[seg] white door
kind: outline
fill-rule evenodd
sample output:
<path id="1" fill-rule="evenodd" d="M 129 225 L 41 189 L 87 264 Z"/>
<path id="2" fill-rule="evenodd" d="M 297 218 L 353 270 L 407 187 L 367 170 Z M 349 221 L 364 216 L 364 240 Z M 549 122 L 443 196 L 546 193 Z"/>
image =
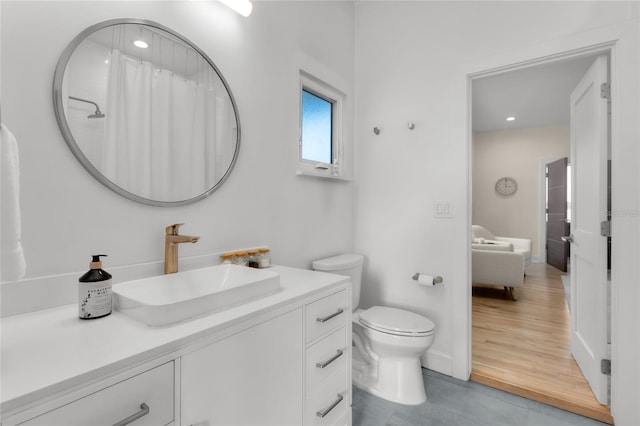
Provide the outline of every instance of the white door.
<path id="1" fill-rule="evenodd" d="M 607 221 L 607 173 L 608 117 L 607 99 L 601 96 L 601 83 L 607 83 L 607 57 L 599 56 L 571 94 L 571 115 L 572 207 L 571 230 L 572 237 L 571 256 L 571 351 L 600 404 L 608 404 L 607 376 L 601 373 L 601 359 L 608 358 L 607 341 L 608 316 L 607 311 L 607 238 L 601 235 L 601 222 Z"/>

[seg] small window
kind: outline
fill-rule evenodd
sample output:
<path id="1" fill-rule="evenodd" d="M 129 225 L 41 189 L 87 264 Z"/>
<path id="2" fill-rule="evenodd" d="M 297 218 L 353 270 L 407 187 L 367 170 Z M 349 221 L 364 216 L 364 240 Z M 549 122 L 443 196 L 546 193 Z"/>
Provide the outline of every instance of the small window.
<path id="1" fill-rule="evenodd" d="M 341 170 L 342 160 L 341 156 L 342 150 L 342 107 L 344 95 L 340 91 L 316 78 L 301 71 L 300 78 L 300 123 L 299 160 L 298 174 L 342 179 L 343 170 Z"/>
<path id="2" fill-rule="evenodd" d="M 303 88 L 302 95 L 302 124 L 301 159 L 328 164 L 333 164 L 333 107 L 334 101 L 328 100 L 309 91 Z"/>

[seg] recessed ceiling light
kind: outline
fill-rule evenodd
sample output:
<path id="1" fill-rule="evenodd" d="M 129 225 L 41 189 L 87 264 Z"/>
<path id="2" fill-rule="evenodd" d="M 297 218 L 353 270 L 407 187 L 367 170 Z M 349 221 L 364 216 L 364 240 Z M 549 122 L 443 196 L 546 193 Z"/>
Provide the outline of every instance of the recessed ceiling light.
<path id="1" fill-rule="evenodd" d="M 148 44 L 145 42 L 141 40 L 137 40 L 133 42 L 134 45 L 140 48 L 148 48 Z"/>
<path id="2" fill-rule="evenodd" d="M 514 121 L 515 119 L 515 117 L 511 116 L 510 116 L 506 118 L 506 121 Z"/>

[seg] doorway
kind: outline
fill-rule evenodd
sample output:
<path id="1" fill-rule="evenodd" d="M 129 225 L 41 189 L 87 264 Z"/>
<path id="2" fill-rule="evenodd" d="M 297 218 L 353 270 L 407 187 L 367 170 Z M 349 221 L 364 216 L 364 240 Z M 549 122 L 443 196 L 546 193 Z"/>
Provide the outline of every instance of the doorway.
<path id="1" fill-rule="evenodd" d="M 536 238 L 542 234 L 538 226 L 540 218 L 529 222 L 529 226 L 534 223 L 533 229 L 527 229 L 527 225 L 524 221 L 526 214 L 521 213 L 514 221 L 504 216 L 511 210 L 511 215 L 523 206 L 532 205 L 534 210 L 538 212 L 538 204 L 539 194 L 535 194 L 531 197 L 533 201 L 529 203 L 522 197 L 519 204 L 515 202 L 509 203 L 508 200 L 487 197 L 485 192 L 485 200 L 477 200 L 477 196 L 480 191 L 476 191 L 476 178 L 479 176 L 475 152 L 482 151 L 474 145 L 472 150 L 473 154 L 473 206 L 472 223 L 485 226 L 489 223 L 493 227 L 492 231 L 499 235 L 504 235 L 509 232 L 511 237 L 530 237 L 534 242 L 534 259 L 543 264 L 533 264 L 527 272 L 530 292 L 529 296 L 517 302 L 519 306 L 504 304 L 496 300 L 490 302 L 482 301 L 481 297 L 491 297 L 490 293 L 478 294 L 474 291 L 473 298 L 473 340 L 472 353 L 486 354 L 486 348 L 481 348 L 482 340 L 488 341 L 492 339 L 492 343 L 500 339 L 494 334 L 485 334 L 485 330 L 480 330 L 485 324 L 478 328 L 475 321 L 483 321 L 487 324 L 491 324 L 490 320 L 485 316 L 486 313 L 500 311 L 502 323 L 509 314 L 517 313 L 513 318 L 519 319 L 532 307 L 524 304 L 536 305 L 536 296 L 546 292 L 548 304 L 550 295 L 558 295 L 564 303 L 564 292 L 560 281 L 561 271 L 551 267 L 546 267 L 544 264 L 549 253 L 558 251 L 557 247 L 550 247 L 546 233 L 544 238 Z M 495 93 L 501 90 L 500 84 L 506 87 L 515 87 L 514 81 L 521 85 L 522 93 L 513 90 L 509 91 L 510 100 L 519 102 L 515 107 L 507 108 L 508 102 L 498 107 L 491 106 L 482 108 L 478 107 L 482 94 L 481 90 L 476 91 L 476 85 L 482 86 L 483 78 L 472 80 L 473 94 L 473 107 L 472 112 L 474 131 L 476 127 L 476 116 L 484 121 L 488 111 L 501 109 L 503 115 L 502 120 L 510 124 L 501 123 L 495 127 L 503 139 L 506 132 L 517 139 L 518 133 L 512 123 L 518 119 L 517 114 L 525 117 L 526 125 L 518 128 L 525 133 L 532 133 L 527 127 L 533 124 L 539 127 L 563 125 L 546 118 L 541 114 L 540 120 L 525 115 L 537 109 L 554 110 L 558 105 L 551 107 L 540 107 L 532 93 L 540 94 L 540 86 L 527 89 L 527 85 L 523 79 L 529 78 L 537 72 L 541 75 L 540 79 L 550 81 L 557 82 L 565 78 L 572 79 L 571 71 L 566 71 L 573 66 L 574 71 L 578 68 L 578 79 L 584 72 L 584 63 L 589 64 L 594 61 L 594 56 L 586 56 L 573 58 L 566 58 L 541 65 L 536 65 L 513 71 L 502 72 L 488 77 L 493 80 L 489 92 Z M 524 353 L 520 354 L 516 352 L 518 345 L 504 341 L 503 347 L 509 346 L 505 357 L 495 359 L 497 365 L 493 366 L 498 373 L 492 376 L 485 373 L 492 368 L 485 368 L 481 375 L 476 372 L 476 357 L 472 357 L 473 365 L 471 379 L 518 394 L 592 417 L 602 421 L 612 422 L 608 409 L 601 411 L 595 409 L 591 414 L 587 408 L 583 410 L 576 406 L 576 401 L 562 400 L 562 392 L 552 398 L 547 397 L 549 392 L 544 390 L 549 380 L 537 380 L 535 373 L 526 373 L 518 370 L 518 357 L 528 355 Z M 533 178 L 526 175 L 521 159 L 496 158 L 496 154 L 493 154 L 494 161 L 491 167 L 495 173 L 500 164 L 507 164 L 511 162 L 518 164 L 515 173 L 521 173 L 520 177 L 523 182 L 533 182 L 537 184 L 538 167 L 537 163 L 532 169 Z M 503 330 L 509 327 L 507 339 L 521 340 L 534 339 L 530 324 L 525 326 L 502 326 Z M 527 364 L 533 372 L 537 370 L 552 369 L 547 363 L 554 361 L 554 357 L 527 357 Z M 557 316 L 566 316 L 561 309 L 554 313 L 541 314 L 540 306 L 538 306 L 530 318 L 535 321 L 540 321 L 539 326 L 546 327 L 545 319 L 552 324 L 557 321 L 557 318 L 538 318 L 542 315 Z M 500 207 L 498 211 L 492 213 L 503 216 L 493 219 L 486 215 L 487 211 L 481 211 L 486 204 Z M 513 375 L 523 375 L 528 374 L 533 378 L 527 386 L 521 386 L 521 382 L 513 379 Z M 562 220 L 549 228 L 561 226 L 557 233 L 558 237 L 567 235 L 565 226 L 566 221 Z M 507 364 L 511 362 L 517 367 L 511 372 L 498 364 Z M 555 153 L 539 152 L 536 162 Z M 540 338 L 540 347 L 546 343 L 544 333 L 534 338 Z M 565 380 L 567 387 L 566 392 L 568 396 L 572 391 L 570 381 Z M 562 359 L 556 362 L 564 363 L 572 361 L 575 366 L 575 362 L 568 351 L 570 360 Z M 571 332 L 563 331 L 566 340 L 571 341 Z M 488 356 L 477 362 L 486 367 Z M 476 308 L 476 303 L 491 307 L 488 309 Z M 528 156 L 534 155 L 529 147 L 523 155 Z M 567 166 L 566 159 L 564 164 L 557 166 L 566 172 Z M 546 195 L 547 185 L 537 188 Z M 563 102 L 568 114 L 569 104 L 568 98 Z M 579 80 L 568 83 L 571 88 L 575 87 Z M 544 210 L 545 227 L 549 212 Z M 563 251 L 559 254 L 566 261 L 567 253 Z M 565 194 L 563 209 L 566 214 L 566 196 Z M 535 251 L 536 247 L 544 247 L 544 250 Z M 552 120 L 561 115 L 556 112 Z M 487 127 L 477 126 L 487 132 Z M 564 381 L 560 380 L 558 385 L 562 387 Z M 527 104 L 533 105 L 533 109 L 527 108 Z M 586 405 L 591 405 L 593 401 L 587 401 Z M 537 361 L 539 365 L 529 365 Z M 571 346 L 565 341 L 565 347 Z M 504 359 L 508 356 L 512 356 L 512 359 Z M 496 99 L 501 103 L 499 95 Z M 566 270 L 566 266 L 559 268 Z M 549 332 L 554 333 L 550 327 Z M 561 304 L 566 308 L 566 303 Z M 543 373 L 538 376 L 544 377 Z M 507 226 L 511 224 L 511 229 Z"/>

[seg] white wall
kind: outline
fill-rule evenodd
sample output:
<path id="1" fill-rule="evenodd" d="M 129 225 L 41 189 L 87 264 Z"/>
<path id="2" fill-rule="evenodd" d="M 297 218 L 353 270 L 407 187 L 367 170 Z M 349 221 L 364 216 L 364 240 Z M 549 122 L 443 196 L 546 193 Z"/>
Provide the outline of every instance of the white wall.
<path id="1" fill-rule="evenodd" d="M 180 257 L 201 256 L 249 246 L 269 245 L 276 263 L 307 268 L 313 259 L 353 249 L 353 183 L 328 181 L 296 176 L 299 94 L 299 68 L 304 65 L 347 93 L 345 131 L 347 141 L 353 141 L 353 4 L 328 2 L 297 3 L 281 2 L 255 3 L 252 16 L 243 18 L 218 2 L 114 1 L 40 2 L 2 1 L 2 120 L 18 140 L 20 151 L 23 240 L 27 266 L 27 279 L 87 270 L 90 254 L 107 253 L 105 269 L 164 260 L 164 226 L 185 221 L 182 233 L 202 236 L 197 244 L 180 246 Z M 191 40 L 210 56 L 226 78 L 238 104 L 242 129 L 241 149 L 234 170 L 224 185 L 207 199 L 185 207 L 163 208 L 136 204 L 108 190 L 86 172 L 68 149 L 55 122 L 51 98 L 53 74 L 59 55 L 79 32 L 96 22 L 119 17 L 143 18 L 161 23 Z M 324 32 L 330 20 L 332 32 Z M 68 286 L 75 286 L 76 278 Z"/>
<path id="2" fill-rule="evenodd" d="M 604 29 L 614 26 L 620 34 L 638 20 L 638 2 L 384 2 L 357 2 L 356 7 L 356 124 L 357 192 L 355 249 L 367 256 L 363 287 L 362 305 L 383 304 L 407 308 L 432 318 L 437 326 L 435 342 L 423 361 L 425 366 L 465 379 L 470 372 L 469 288 L 470 162 L 468 106 L 469 74 L 535 59 L 520 53 L 544 56 L 583 46 L 591 40 L 601 43 Z M 638 193 L 637 150 L 637 60 L 637 32 L 625 38 L 625 60 L 619 64 L 626 89 L 626 129 L 617 149 L 630 152 L 628 156 L 618 155 L 621 176 L 635 177 L 629 181 L 634 194 Z M 614 413 L 622 424 L 635 424 L 640 417 L 636 403 L 640 394 L 638 385 L 614 379 L 618 401 Z M 639 368 L 629 360 L 639 357 L 637 323 L 620 328 L 621 343 L 628 351 L 614 359 L 624 373 L 638 378 Z M 624 256 L 638 256 L 638 201 L 635 195 L 621 202 L 637 213 L 624 224 L 633 236 L 622 241 L 620 251 L 631 251 Z M 445 283 L 439 288 L 418 288 L 410 277 L 416 270 L 444 275 Z M 433 205 L 436 200 L 450 200 L 453 204 L 453 219 L 433 218 Z M 637 283 L 640 278 L 637 265 L 626 263 L 620 266 L 621 283 Z M 638 318 L 629 301 L 623 301 L 627 314 L 634 319 Z M 410 132 L 405 124 L 410 120 L 416 123 L 416 129 Z M 376 137 L 370 129 L 378 125 L 383 131 Z M 631 289 L 633 303 L 638 303 L 638 291 Z M 614 193 L 622 189 L 614 181 Z M 590 36 L 578 36 L 587 31 Z"/>
<path id="3" fill-rule="evenodd" d="M 534 258 L 540 256 L 540 244 L 541 196 L 544 196 L 545 188 L 540 186 L 541 180 L 541 160 L 569 157 L 569 126 L 556 126 L 554 127 L 475 133 L 473 140 L 473 191 L 472 222 L 485 227 L 496 235 L 529 238 L 532 242 L 532 254 Z M 502 197 L 495 193 L 495 184 L 498 179 L 505 176 L 513 177 L 518 183 L 518 188 L 515 194 L 509 197 Z"/>

